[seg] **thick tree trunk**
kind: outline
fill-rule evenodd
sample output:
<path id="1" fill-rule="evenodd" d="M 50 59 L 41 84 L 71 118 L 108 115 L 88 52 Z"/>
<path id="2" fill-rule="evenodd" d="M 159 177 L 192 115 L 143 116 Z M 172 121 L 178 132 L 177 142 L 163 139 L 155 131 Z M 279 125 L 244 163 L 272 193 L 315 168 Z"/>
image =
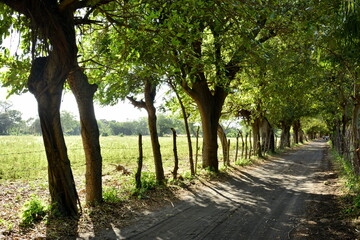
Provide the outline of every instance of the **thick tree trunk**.
<path id="1" fill-rule="evenodd" d="M 282 121 L 281 127 L 282 131 L 280 139 L 280 148 L 290 147 L 290 125 L 283 122 Z"/>
<path id="2" fill-rule="evenodd" d="M 257 157 L 261 158 L 263 157 L 262 153 L 260 137 L 260 123 L 261 119 L 260 118 L 256 118 L 252 124 L 253 134 L 253 142 L 254 156 L 256 153 Z"/>
<path id="3" fill-rule="evenodd" d="M 269 121 L 264 117 L 262 120 L 261 127 L 261 131 L 263 142 L 262 140 L 263 147 L 263 151 L 266 152 L 275 153 L 275 140 L 274 131 Z"/>
<path id="4" fill-rule="evenodd" d="M 275 142 L 275 137 L 274 130 L 272 127 L 270 130 L 270 134 L 269 138 L 270 138 L 269 146 L 269 150 L 271 153 L 275 153 L 275 147 L 276 149 Z"/>
<path id="5" fill-rule="evenodd" d="M 68 156 L 60 121 L 60 107 L 63 85 L 65 81 L 65 74 L 59 69 L 57 69 L 57 61 L 52 57 L 36 58 L 32 64 L 31 73 L 28 80 L 28 85 L 30 92 L 34 94 L 38 103 L 38 108 L 44 144 L 48 162 L 48 171 L 49 187 L 51 202 L 63 216 L 76 216 L 78 213 L 77 205 L 78 197 Z"/>
<path id="6" fill-rule="evenodd" d="M 217 136 L 217 129 L 220 115 L 211 107 L 211 104 L 205 106 L 201 106 L 201 110 L 200 110 L 202 122 L 203 138 L 203 150 L 202 154 L 203 160 L 203 168 L 207 168 L 212 171 L 218 172 L 218 158 L 217 153 L 218 149 Z"/>
<path id="7" fill-rule="evenodd" d="M 81 127 L 81 133 L 83 144 L 86 160 L 86 173 L 85 177 L 86 181 L 86 203 L 91 206 L 96 204 L 102 202 L 102 161 L 101 150 L 99 140 L 99 131 L 95 115 L 93 101 L 93 96 L 97 89 L 97 85 L 93 84 L 89 84 L 87 77 L 80 68 L 76 68 L 68 75 L 68 82 L 75 97 L 78 105 Z"/>
<path id="8" fill-rule="evenodd" d="M 202 125 L 203 133 L 203 168 L 207 168 L 212 171 L 218 172 L 218 158 L 217 153 L 218 149 L 217 138 L 217 130 L 222 109 L 225 99 L 227 95 L 225 91 L 222 87 L 216 87 L 214 91 L 211 91 L 208 86 L 204 75 L 200 73 L 198 81 L 193 84 L 191 89 L 184 85 L 183 86 L 185 90 L 195 101 L 198 107 L 200 113 Z"/>
<path id="9" fill-rule="evenodd" d="M 294 139 L 294 143 L 297 144 L 299 143 L 300 138 L 300 134 L 301 126 L 299 118 L 297 121 L 296 119 L 293 123 Z"/>

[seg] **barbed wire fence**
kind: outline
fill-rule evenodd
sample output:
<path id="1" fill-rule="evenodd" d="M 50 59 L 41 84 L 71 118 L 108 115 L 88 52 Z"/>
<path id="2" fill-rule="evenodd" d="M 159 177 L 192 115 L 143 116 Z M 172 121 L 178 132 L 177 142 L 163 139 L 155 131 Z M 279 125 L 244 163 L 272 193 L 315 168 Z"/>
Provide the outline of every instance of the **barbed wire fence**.
<path id="1" fill-rule="evenodd" d="M 10 180 L 19 179 L 32 179 L 47 176 L 47 161 L 45 149 L 43 150 L 39 150 L 19 152 L 0 153 L 0 179 Z M 138 146 L 107 147 L 102 146 L 101 150 L 103 161 L 103 168 L 105 174 L 115 168 L 114 165 L 120 164 L 131 170 L 135 170 L 138 157 Z M 86 165 L 84 149 L 81 147 L 76 147 L 74 148 L 68 148 L 67 150 L 71 165 L 74 174 L 84 174 Z M 152 149 L 149 141 L 143 148 L 144 152 L 144 171 L 154 171 L 152 156 Z M 171 145 L 160 148 L 161 149 L 164 168 L 171 168 L 174 160 Z M 187 143 L 183 141 L 181 148 L 182 148 L 187 150 L 180 153 L 183 168 L 188 164 L 188 158 Z"/>
<path id="2" fill-rule="evenodd" d="M 47 160 L 46 155 L 45 150 L 39 150 L 19 152 L 0 153 L 0 179 L 35 179 L 41 177 L 47 176 Z M 138 145 L 132 146 L 110 147 L 102 146 L 101 151 L 103 159 L 103 171 L 105 175 L 115 169 L 116 165 L 122 165 L 134 172 L 135 172 L 138 156 Z M 84 149 L 81 147 L 71 147 L 67 149 L 72 168 L 75 175 L 84 175 L 86 166 Z M 169 144 L 161 147 L 164 170 L 170 173 L 174 163 L 174 156 L 172 150 L 172 143 L 169 137 Z M 182 171 L 189 171 L 189 165 L 188 146 L 186 141 L 180 143 L 181 145 L 177 147 L 181 149 L 178 154 L 181 165 Z M 149 141 L 143 148 L 144 150 L 144 171 L 154 171 L 152 156 L 152 149 Z M 232 139 L 230 147 L 229 158 L 231 163 L 234 162 L 236 153 L 235 144 L 235 139 Z M 218 150 L 219 158 L 219 166 L 223 166 L 223 159 L 221 147 L 220 145 Z M 201 146 L 199 146 L 199 154 L 201 157 Z M 238 159 L 241 151 L 241 149 L 238 149 Z M 193 148 L 195 151 L 195 141 L 193 141 Z M 197 165 L 201 165 L 200 161 Z"/>

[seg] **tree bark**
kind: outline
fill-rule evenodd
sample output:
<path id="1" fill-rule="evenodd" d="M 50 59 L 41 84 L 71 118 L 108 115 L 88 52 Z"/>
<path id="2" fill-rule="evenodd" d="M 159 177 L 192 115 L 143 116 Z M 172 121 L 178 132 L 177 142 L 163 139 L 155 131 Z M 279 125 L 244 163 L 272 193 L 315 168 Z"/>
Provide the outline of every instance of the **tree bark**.
<path id="1" fill-rule="evenodd" d="M 221 143 L 223 152 L 223 156 L 224 166 L 229 166 L 228 151 L 229 151 L 228 147 L 228 143 L 226 135 L 221 125 L 219 124 L 218 126 L 217 133 Z"/>
<path id="2" fill-rule="evenodd" d="M 290 125 L 284 122 L 281 123 L 282 134 L 281 132 L 280 143 L 280 148 L 290 147 Z"/>
<path id="3" fill-rule="evenodd" d="M 209 89 L 205 80 L 205 76 L 200 75 L 203 80 L 200 80 L 194 83 L 191 89 L 184 87 L 188 93 L 195 101 L 198 107 L 200 114 L 202 123 L 203 135 L 203 168 L 207 168 L 212 171 L 218 172 L 218 158 L 217 153 L 218 149 L 217 138 L 217 130 L 221 113 L 222 107 L 226 97 L 226 94 L 223 88 L 217 87 L 213 94 L 211 90 Z"/>
<path id="4" fill-rule="evenodd" d="M 173 135 L 173 145 L 174 161 L 173 178 L 176 179 L 177 179 L 178 165 L 178 160 L 177 147 L 176 136 L 177 138 L 176 131 L 174 128 L 171 128 Z"/>
<path id="5" fill-rule="evenodd" d="M 257 157 L 261 158 L 263 157 L 262 152 L 260 137 L 260 122 L 261 120 L 258 116 L 256 119 L 255 117 L 253 124 L 252 122 L 253 136 L 253 147 L 254 155 L 256 154 Z"/>
<path id="6" fill-rule="evenodd" d="M 359 125 L 360 101 L 360 85 L 356 84 L 354 86 L 354 101 L 355 101 L 352 113 L 352 134 L 353 154 L 352 163 L 354 170 L 357 175 L 360 175 L 360 142 Z"/>
<path id="7" fill-rule="evenodd" d="M 162 162 L 162 158 L 160 149 L 160 145 L 158 137 L 157 128 L 157 124 L 156 109 L 154 103 L 156 92 L 156 85 L 149 80 L 145 80 L 144 93 L 145 98 L 145 102 L 143 101 L 137 101 L 131 97 L 127 97 L 135 107 L 143 108 L 147 111 L 148 115 L 148 123 L 150 135 L 152 146 L 154 161 L 156 177 L 158 184 L 163 184 L 165 177 Z"/>
<path id="8" fill-rule="evenodd" d="M 91 206 L 93 206 L 97 203 L 102 202 L 102 159 L 99 138 L 99 131 L 94 111 L 93 98 L 98 86 L 94 84 L 89 84 L 87 77 L 79 67 L 77 67 L 68 75 L 68 82 L 75 97 L 78 105 L 81 127 L 81 133 L 82 139 L 86 160 L 86 172 L 85 176 L 86 184 L 86 203 Z"/>
<path id="9" fill-rule="evenodd" d="M 245 144 L 243 134 L 240 130 L 239 133 L 239 134 L 241 138 L 242 145 L 240 146 L 242 146 L 241 153 L 241 158 L 245 158 L 244 157 Z M 246 159 L 246 156 L 245 157 Z"/>
<path id="10" fill-rule="evenodd" d="M 57 61 L 52 57 L 45 57 L 35 59 L 32 64 L 31 73 L 28 80 L 28 85 L 30 92 L 34 94 L 38 104 L 38 109 L 40 120 L 44 144 L 48 163 L 48 171 L 49 187 L 51 202 L 62 215 L 69 216 L 76 216 L 78 213 L 77 205 L 78 197 L 68 156 L 60 120 L 60 107 L 63 85 L 65 81 L 66 75 L 57 69 Z"/>
<path id="11" fill-rule="evenodd" d="M 263 152 L 267 152 L 270 151 L 270 153 L 275 153 L 275 140 L 274 131 L 270 123 L 265 116 L 264 118 L 263 116 L 261 123 L 261 128 L 262 142 Z"/>
<path id="12" fill-rule="evenodd" d="M 294 139 L 294 143 L 297 144 L 300 142 L 300 134 L 301 126 L 299 118 L 297 121 L 296 119 L 293 123 Z"/>
<path id="13" fill-rule="evenodd" d="M 195 174 L 194 165 L 193 154 L 193 150 L 192 146 L 190 130 L 188 120 L 188 114 L 186 113 L 186 109 L 182 100 L 176 88 L 173 83 L 170 83 L 170 85 L 175 93 L 179 102 L 183 116 L 185 128 L 187 139 L 189 154 L 189 159 L 191 175 L 194 176 Z"/>

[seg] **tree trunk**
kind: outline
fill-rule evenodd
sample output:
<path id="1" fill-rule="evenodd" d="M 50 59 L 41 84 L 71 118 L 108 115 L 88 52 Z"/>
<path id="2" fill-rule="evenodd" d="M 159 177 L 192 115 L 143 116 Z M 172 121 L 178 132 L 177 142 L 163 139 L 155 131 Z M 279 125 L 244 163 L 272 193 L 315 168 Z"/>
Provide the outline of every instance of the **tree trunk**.
<path id="1" fill-rule="evenodd" d="M 249 134 L 249 152 L 248 153 L 250 159 L 253 154 L 252 138 L 252 132 L 250 129 Z"/>
<path id="2" fill-rule="evenodd" d="M 245 158 L 244 157 L 245 144 L 243 134 L 240 130 L 239 133 L 239 134 L 241 138 L 242 144 L 241 154 L 241 158 Z M 246 154 L 245 157 L 246 159 Z M 246 139 L 245 140 L 246 142 Z"/>
<path id="3" fill-rule="evenodd" d="M 175 93 L 179 102 L 182 112 L 184 121 L 185 129 L 187 137 L 188 148 L 189 152 L 189 159 L 191 175 L 195 176 L 194 163 L 193 156 L 193 152 L 191 138 L 190 130 L 188 122 L 188 114 L 186 113 L 186 109 L 181 98 L 176 89 L 176 88 L 173 83 L 170 83 L 170 85 Z"/>
<path id="4" fill-rule="evenodd" d="M 290 125 L 289 125 L 284 122 L 282 122 L 281 127 L 282 131 L 280 139 L 280 148 L 290 147 Z"/>
<path id="5" fill-rule="evenodd" d="M 256 153 L 257 157 L 261 158 L 263 157 L 262 152 L 260 138 L 260 118 L 257 117 L 252 124 L 253 134 L 253 146 L 254 156 Z"/>
<path id="6" fill-rule="evenodd" d="M 263 116 L 261 123 L 261 130 L 263 150 L 264 153 L 270 151 L 270 153 L 275 153 L 275 138 L 273 129 L 270 123 L 265 116 L 264 118 Z"/>
<path id="7" fill-rule="evenodd" d="M 300 138 L 300 134 L 301 126 L 299 118 L 297 121 L 296 119 L 293 123 L 294 139 L 294 143 L 297 144 L 299 143 Z"/>
<path id="8" fill-rule="evenodd" d="M 352 134 L 353 154 L 352 162 L 354 169 L 355 173 L 360 176 L 360 139 L 359 128 L 358 124 L 359 124 L 360 103 L 360 95 L 359 91 L 360 85 L 356 84 L 355 83 L 354 90 L 354 97 L 355 101 L 354 106 L 352 113 Z"/>
<path id="9" fill-rule="evenodd" d="M 218 127 L 217 132 L 219 138 L 222 145 L 223 155 L 224 166 L 229 166 L 228 151 L 229 151 L 228 147 L 228 143 L 226 135 L 221 125 L 219 123 Z"/>
<path id="10" fill-rule="evenodd" d="M 36 58 L 32 64 L 31 73 L 28 80 L 28 85 L 30 92 L 34 94 L 38 103 L 38 108 L 44 144 L 48 162 L 48 171 L 49 187 L 51 202 L 62 215 L 69 216 L 76 216 L 78 213 L 77 205 L 78 197 L 68 156 L 60 121 L 60 107 L 63 85 L 65 81 L 65 74 L 61 74 L 61 70 L 57 69 L 57 62 L 51 57 Z"/>
<path id="11" fill-rule="evenodd" d="M 220 118 L 213 113 L 214 111 L 210 109 L 210 105 L 202 108 L 206 109 L 206 110 L 202 112 L 201 116 L 202 120 L 203 138 L 203 151 L 202 155 L 203 159 L 203 168 L 209 168 L 209 170 L 216 172 L 218 172 L 218 159 L 217 152 L 218 148 L 217 139 L 217 127 L 219 119 Z"/>
<path id="12" fill-rule="evenodd" d="M 273 128 L 271 128 L 270 131 L 270 137 L 269 135 L 270 139 L 268 140 L 270 140 L 269 145 L 269 149 L 270 153 L 275 153 L 275 136 Z"/>
<path id="13" fill-rule="evenodd" d="M 128 97 L 132 104 L 137 107 L 146 109 L 148 116 L 148 124 L 150 135 L 152 146 L 154 161 L 156 177 L 158 184 L 163 184 L 165 179 L 163 167 L 162 162 L 162 158 L 160 149 L 160 145 L 158 137 L 157 128 L 157 124 L 156 109 L 154 103 L 156 92 L 156 85 L 149 80 L 145 80 L 144 94 L 145 98 L 145 102 L 141 101 L 136 101 L 133 97 Z"/>
<path id="14" fill-rule="evenodd" d="M 146 109 L 148 113 L 148 121 L 149 129 L 151 140 L 154 159 L 155 168 L 157 183 L 162 184 L 165 179 L 163 167 L 162 163 L 162 159 L 159 140 L 157 130 L 157 122 L 156 109 L 154 105 L 155 91 L 156 87 L 152 85 L 149 81 L 146 81 L 145 92 L 145 97 Z"/>
<path id="15" fill-rule="evenodd" d="M 89 84 L 87 77 L 79 67 L 69 73 L 68 82 L 75 97 L 78 105 L 81 127 L 81 133 L 82 139 L 86 160 L 86 172 L 85 176 L 86 182 L 86 203 L 91 206 L 93 206 L 97 203 L 102 202 L 102 161 L 101 150 L 99 140 L 99 131 L 95 115 L 93 101 L 93 96 L 97 89 L 97 85 L 93 84 Z"/>
<path id="16" fill-rule="evenodd" d="M 199 73 L 199 79 L 193 83 L 191 90 L 185 83 L 183 86 L 185 90 L 195 101 L 198 107 L 200 113 L 202 125 L 203 133 L 203 168 L 207 168 L 212 171 L 218 172 L 218 158 L 217 153 L 218 149 L 217 138 L 217 130 L 222 109 L 225 99 L 227 95 L 224 88 L 220 87 L 216 87 L 214 91 L 210 90 L 207 84 L 207 82 L 203 73 Z"/>

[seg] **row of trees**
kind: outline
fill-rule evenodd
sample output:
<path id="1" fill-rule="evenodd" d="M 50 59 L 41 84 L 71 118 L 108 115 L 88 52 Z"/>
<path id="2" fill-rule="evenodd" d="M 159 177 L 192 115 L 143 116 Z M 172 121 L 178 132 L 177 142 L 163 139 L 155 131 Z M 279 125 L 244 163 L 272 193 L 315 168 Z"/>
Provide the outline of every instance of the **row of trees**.
<path id="1" fill-rule="evenodd" d="M 24 120 L 21 112 L 12 108 L 11 103 L 0 101 L 0 135 L 42 135 L 39 117 L 37 119 L 32 118 Z M 114 120 L 110 120 L 102 119 L 98 120 L 99 131 L 101 136 L 109 136 L 113 135 L 118 136 L 126 136 L 142 134 L 143 135 L 149 135 L 149 130 L 147 124 L 147 119 L 143 117 L 137 120 L 122 122 L 118 122 Z M 178 134 L 186 134 L 184 127 L 181 120 L 162 114 L 158 115 L 157 126 L 159 136 L 172 135 L 171 128 L 176 128 Z M 76 116 L 70 112 L 66 111 L 61 111 L 60 116 L 62 129 L 65 135 L 80 135 L 80 121 L 78 121 Z M 196 135 L 196 128 L 194 124 L 190 124 L 190 128 L 192 135 Z M 235 131 L 232 129 L 228 129 L 228 131 Z"/>
<path id="2" fill-rule="evenodd" d="M 201 122 L 203 137 L 202 167 L 218 172 L 218 134 L 225 152 L 227 140 L 219 120 L 243 119 L 252 130 L 253 148 L 260 158 L 265 151 L 275 151 L 275 138 L 274 129 L 281 129 L 280 147 L 290 146 L 290 131 L 292 127 L 296 144 L 304 140 L 303 122 L 307 120 L 321 117 L 332 132 L 348 128 L 352 130 L 351 159 L 355 170 L 359 172 L 360 157 L 356 151 L 360 146 L 358 123 L 360 91 L 357 83 L 359 34 L 358 17 L 359 6 L 357 1 L 277 0 L 268 1 L 206 0 L 129 0 L 125 1 L 111 0 L 49 0 L 0 0 L 1 27 L 0 32 L 2 39 L 15 30 L 20 34 L 21 50 L 12 55 L 5 47 L 0 60 L 8 69 L 1 80 L 5 86 L 11 86 L 13 94 L 29 89 L 37 98 L 40 120 L 49 166 L 49 185 L 52 202 L 56 202 L 60 212 L 67 215 L 77 215 L 77 195 L 67 154 L 60 119 L 61 94 L 66 82 L 75 96 L 79 107 L 81 131 L 86 159 L 86 199 L 89 204 L 102 201 L 101 162 L 99 131 L 93 108 L 93 98 L 104 104 L 114 104 L 127 98 L 136 107 L 145 109 L 148 114 L 148 127 L 152 142 L 157 181 L 161 184 L 165 180 L 158 137 L 157 115 L 155 105 L 157 90 L 162 85 L 168 85 L 171 90 L 167 96 L 167 107 L 183 118 L 189 144 L 189 156 L 191 171 L 194 175 L 190 131 L 190 123 L 199 118 Z M 312 135 L 327 128 L 312 126 Z M 345 110 L 352 113 L 340 116 Z M 26 71 L 31 71 L 28 78 Z"/>

